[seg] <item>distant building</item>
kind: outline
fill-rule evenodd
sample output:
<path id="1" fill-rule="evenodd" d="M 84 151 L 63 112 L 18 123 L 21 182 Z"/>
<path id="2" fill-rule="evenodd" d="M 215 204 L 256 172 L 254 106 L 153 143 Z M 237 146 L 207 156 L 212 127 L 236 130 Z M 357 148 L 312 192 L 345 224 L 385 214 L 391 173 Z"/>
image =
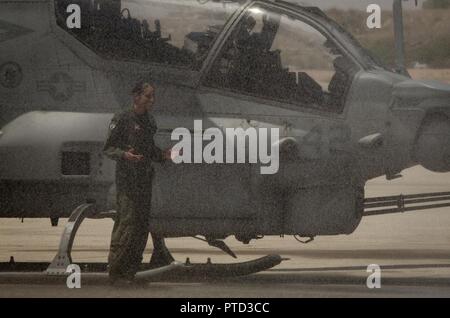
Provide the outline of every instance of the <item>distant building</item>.
<path id="1" fill-rule="evenodd" d="M 428 65 L 427 64 L 423 64 L 417 61 L 413 63 L 413 68 L 416 69 L 424 69 L 428 68 Z"/>

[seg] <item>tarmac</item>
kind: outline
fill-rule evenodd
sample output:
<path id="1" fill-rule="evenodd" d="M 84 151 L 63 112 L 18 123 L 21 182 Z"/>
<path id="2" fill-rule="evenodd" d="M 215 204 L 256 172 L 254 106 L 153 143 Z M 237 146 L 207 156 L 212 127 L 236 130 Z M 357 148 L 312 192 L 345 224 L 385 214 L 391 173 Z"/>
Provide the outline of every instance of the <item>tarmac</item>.
<path id="1" fill-rule="evenodd" d="M 125 297 L 176 298 L 241 297 L 257 298 L 302 297 L 450 297 L 450 207 L 399 214 L 365 217 L 354 233 L 350 235 L 316 237 L 313 242 L 306 244 L 299 243 L 292 236 L 263 238 L 244 245 L 230 237 L 224 240 L 237 255 L 239 259 L 234 259 L 221 251 L 193 238 L 167 239 L 167 245 L 176 259 L 184 262 L 188 256 L 191 262 L 205 263 L 209 257 L 213 263 L 228 263 L 248 261 L 269 254 L 277 254 L 289 259 L 269 270 L 248 276 L 217 279 L 183 277 L 179 279 L 157 280 L 129 288 L 120 288 L 109 285 L 105 274 L 81 274 L 81 289 L 68 289 L 65 278 L 50 279 L 42 273 L 0 273 L 0 297 Z M 58 227 L 51 227 L 48 219 L 8 219 L 1 219 L 0 224 L 0 262 L 7 262 L 12 255 L 16 262 L 50 262 L 57 251 L 60 239 L 66 220 L 61 218 Z M 366 197 L 414 193 L 450 191 L 450 174 L 438 174 L 429 172 L 419 167 L 404 171 L 403 178 L 390 181 L 380 178 L 370 181 L 366 187 Z M 113 222 L 109 220 L 86 220 L 81 226 L 74 243 L 73 262 L 106 262 Z M 380 288 L 369 288 L 373 271 L 367 269 L 372 263 L 380 267 Z M 144 263 L 149 261 L 152 247 L 150 239 L 144 257 Z"/>

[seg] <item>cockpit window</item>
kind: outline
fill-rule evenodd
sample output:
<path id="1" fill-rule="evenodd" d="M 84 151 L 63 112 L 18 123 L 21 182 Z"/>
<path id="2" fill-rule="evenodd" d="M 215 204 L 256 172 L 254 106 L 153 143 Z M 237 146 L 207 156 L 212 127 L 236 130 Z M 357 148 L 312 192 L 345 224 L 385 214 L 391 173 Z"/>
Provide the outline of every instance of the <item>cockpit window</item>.
<path id="1" fill-rule="evenodd" d="M 185 0 L 55 0 L 57 19 L 59 25 L 76 36 L 80 40 L 101 56 L 109 59 L 131 61 L 140 61 L 158 63 L 193 69 L 199 69 L 209 49 L 229 17 L 237 9 L 237 5 L 229 4 L 225 5 L 211 1 Z M 81 29 L 68 29 L 66 25 L 67 16 L 66 9 L 69 4 L 80 4 L 82 15 Z"/>
<path id="2" fill-rule="evenodd" d="M 333 41 L 309 24 L 296 18 L 258 6 L 253 6 L 248 11 L 227 41 L 210 70 L 205 84 L 223 89 L 229 89 L 253 96 L 288 102 L 288 103 L 340 113 L 342 111 L 346 94 L 350 85 L 355 66 L 340 50 Z"/>

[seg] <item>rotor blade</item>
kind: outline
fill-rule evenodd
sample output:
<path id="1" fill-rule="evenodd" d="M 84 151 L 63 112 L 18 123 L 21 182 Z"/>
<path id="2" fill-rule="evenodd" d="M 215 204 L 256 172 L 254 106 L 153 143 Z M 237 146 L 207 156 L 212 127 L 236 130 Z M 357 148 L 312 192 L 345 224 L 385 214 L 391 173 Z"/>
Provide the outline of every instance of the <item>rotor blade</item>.
<path id="1" fill-rule="evenodd" d="M 365 199 L 365 203 L 379 202 L 386 201 L 390 201 L 397 200 L 401 197 L 406 198 L 404 199 L 421 198 L 431 197 L 442 196 L 449 196 L 450 192 L 438 192 L 434 193 L 425 193 L 406 195 L 401 194 L 399 195 L 391 196 L 377 197 L 367 198 Z"/>
<path id="2" fill-rule="evenodd" d="M 438 197 L 433 197 L 417 199 L 405 199 L 403 203 L 404 203 L 404 205 L 412 204 L 425 203 L 431 202 L 446 201 L 450 201 L 450 196 L 436 196 Z M 384 207 L 392 205 L 397 205 L 398 202 L 395 200 L 391 200 L 393 201 L 388 201 L 376 203 L 366 203 L 365 205 L 365 209 L 373 208 Z"/>
<path id="3" fill-rule="evenodd" d="M 362 215 L 365 216 L 370 216 L 388 214 L 401 213 L 406 212 L 417 211 L 421 210 L 434 209 L 446 207 L 450 207 L 450 203 L 445 203 L 441 204 L 437 204 L 420 206 L 419 206 L 401 209 L 397 208 L 391 209 L 385 209 L 366 212 Z"/>
<path id="4" fill-rule="evenodd" d="M 440 192 L 436 193 L 427 193 L 407 195 L 390 196 L 370 198 L 365 199 L 364 204 L 364 216 L 370 216 L 377 215 L 398 213 L 422 210 L 450 207 L 450 192 Z M 384 207 L 387 209 L 374 209 Z M 423 203 L 430 203 L 435 203 L 426 205 Z"/>

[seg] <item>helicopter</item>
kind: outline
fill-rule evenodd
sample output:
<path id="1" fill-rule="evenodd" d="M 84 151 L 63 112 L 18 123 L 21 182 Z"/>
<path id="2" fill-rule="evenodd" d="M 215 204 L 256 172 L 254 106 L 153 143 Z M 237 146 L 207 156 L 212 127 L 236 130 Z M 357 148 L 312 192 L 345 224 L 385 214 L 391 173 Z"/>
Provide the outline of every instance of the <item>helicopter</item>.
<path id="1" fill-rule="evenodd" d="M 158 126 L 154 142 L 164 150 L 174 146 L 173 132 L 178 128 L 203 136 L 207 129 L 278 130 L 279 166 L 275 174 L 261 174 L 261 163 L 244 162 L 233 164 L 203 162 L 155 165 L 150 231 L 166 237 L 195 237 L 236 257 L 223 240 L 231 235 L 244 244 L 271 235 L 294 235 L 309 242 L 316 236 L 350 234 L 357 228 L 363 216 L 385 214 L 450 206 L 450 193 L 435 193 L 365 199 L 364 186 L 368 180 L 381 176 L 390 180 L 400 177 L 402 170 L 418 165 L 435 172 L 450 172 L 450 86 L 436 81 L 412 80 L 404 65 L 404 56 L 401 0 L 393 0 L 398 69 L 391 70 L 378 61 L 345 30 L 317 7 L 307 7 L 283 1 L 257 0 L 253 1 L 49 0 L 34 2 L 15 0 L 0 3 L 0 27 L 6 30 L 0 34 L 0 90 L 2 111 L 0 141 L 0 217 L 31 218 L 49 218 L 55 227 L 59 218 L 69 217 L 57 255 L 47 269 L 48 274 L 62 274 L 72 262 L 70 253 L 76 232 L 84 218 L 115 217 L 114 163 L 103 156 L 103 146 L 113 113 L 129 106 L 131 86 L 139 79 L 156 83 L 156 101 L 153 113 Z M 251 262 L 224 267 L 223 272 L 243 275 L 279 265 L 283 258 L 273 255 Z M 77 4 L 80 10 L 81 27 L 67 27 L 71 4 Z M 201 129 L 194 127 L 200 120 Z"/>

